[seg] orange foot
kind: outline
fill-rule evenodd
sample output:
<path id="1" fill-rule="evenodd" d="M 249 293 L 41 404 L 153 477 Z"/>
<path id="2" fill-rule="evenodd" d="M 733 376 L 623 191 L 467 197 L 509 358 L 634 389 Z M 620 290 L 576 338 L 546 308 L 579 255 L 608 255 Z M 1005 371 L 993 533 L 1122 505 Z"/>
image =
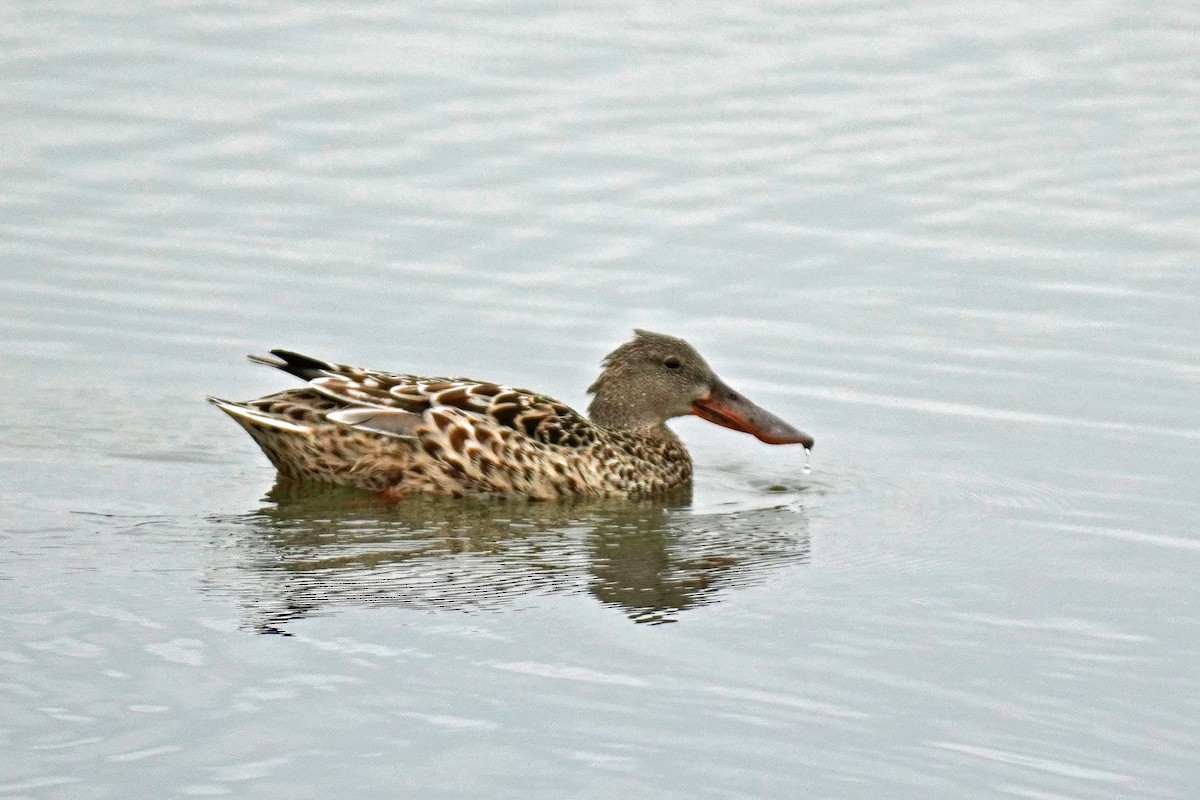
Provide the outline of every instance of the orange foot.
<path id="1" fill-rule="evenodd" d="M 395 484 L 383 490 L 379 494 L 380 498 L 386 502 L 398 502 L 406 498 L 411 494 L 411 490 L 405 490 L 400 488 L 399 484 Z"/>

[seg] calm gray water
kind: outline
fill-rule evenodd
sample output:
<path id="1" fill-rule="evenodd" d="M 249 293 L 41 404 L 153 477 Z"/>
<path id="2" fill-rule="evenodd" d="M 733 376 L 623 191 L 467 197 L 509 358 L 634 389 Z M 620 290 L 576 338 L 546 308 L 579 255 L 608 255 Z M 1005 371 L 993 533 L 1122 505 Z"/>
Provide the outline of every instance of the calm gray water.
<path id="1" fill-rule="evenodd" d="M 10 4 L 0 12 L 0 360 L 9 388 L 0 421 L 0 797 L 827 798 L 1195 798 L 1200 790 L 1200 158 L 1200 14 L 1194 2 L 881 2 L 869 4 L 177 4 Z M 730 383 L 817 437 L 813 459 L 690 418 L 677 423 L 699 466 L 693 496 L 668 502 L 548 504 L 422 501 L 390 507 L 354 494 L 282 486 L 252 442 L 202 396 L 254 397 L 292 384 L 243 356 L 281 346 L 376 368 L 469 375 L 533 387 L 580 406 L 601 357 L 638 326 L 689 338 Z"/>

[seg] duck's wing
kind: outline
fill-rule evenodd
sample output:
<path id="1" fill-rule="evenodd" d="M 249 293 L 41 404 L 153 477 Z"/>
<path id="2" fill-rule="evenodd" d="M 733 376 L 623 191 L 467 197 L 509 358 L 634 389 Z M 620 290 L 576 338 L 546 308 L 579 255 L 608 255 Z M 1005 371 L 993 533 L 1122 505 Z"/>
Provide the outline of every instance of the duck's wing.
<path id="1" fill-rule="evenodd" d="M 446 410 L 457 420 L 473 419 L 480 427 L 507 429 L 541 444 L 569 448 L 594 444 L 599 438 L 599 431 L 590 421 L 564 403 L 531 391 L 467 378 L 429 377 L 378 371 L 328 362 L 285 350 L 271 350 L 273 357 L 251 357 L 255 361 L 281 369 L 306 380 L 313 389 L 346 406 L 326 415 L 330 420 L 394 436 L 412 436 L 420 425 L 434 420 L 435 411 Z"/>

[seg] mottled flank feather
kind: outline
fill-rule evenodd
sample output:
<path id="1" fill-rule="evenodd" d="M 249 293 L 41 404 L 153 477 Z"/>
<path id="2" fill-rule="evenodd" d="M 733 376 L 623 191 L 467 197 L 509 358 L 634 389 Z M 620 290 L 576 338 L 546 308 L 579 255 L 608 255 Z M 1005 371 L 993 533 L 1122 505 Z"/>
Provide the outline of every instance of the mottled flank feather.
<path id="1" fill-rule="evenodd" d="M 397 498 L 417 493 L 459 496 L 473 494 L 518 494 L 541 500 L 570 495 L 625 496 L 658 493 L 686 484 L 691 479 L 692 463 L 683 443 L 662 423 L 681 412 L 665 408 L 631 424 L 597 424 L 552 398 L 526 390 L 462 378 L 425 377 L 374 371 L 320 360 L 285 350 L 272 350 L 272 357 L 251 356 L 252 360 L 281 369 L 307 381 L 306 386 L 245 402 L 208 399 L 243 425 L 281 474 L 296 479 L 355 486 Z M 683 340 L 641 332 L 638 336 L 680 352 L 669 358 L 686 358 L 702 374 L 708 367 Z M 662 354 L 651 356 L 666 374 L 679 370 L 661 366 Z M 620 350 L 605 361 L 608 374 Z"/>

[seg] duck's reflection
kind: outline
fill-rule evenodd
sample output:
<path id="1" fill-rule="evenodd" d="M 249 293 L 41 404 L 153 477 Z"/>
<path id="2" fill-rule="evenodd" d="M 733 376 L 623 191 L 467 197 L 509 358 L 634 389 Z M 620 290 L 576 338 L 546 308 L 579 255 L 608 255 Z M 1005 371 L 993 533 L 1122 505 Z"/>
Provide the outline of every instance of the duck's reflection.
<path id="1" fill-rule="evenodd" d="M 279 482 L 266 497 L 270 504 L 250 514 L 217 520 L 229 559 L 211 571 L 210 585 L 234 592 L 246 607 L 248 625 L 262 632 L 285 633 L 289 622 L 349 605 L 395 604 L 428 609 L 481 609 L 530 603 L 539 594 L 585 592 L 639 622 L 673 622 L 683 610 L 715 601 L 724 589 L 749 583 L 782 564 L 808 561 L 809 545 L 804 515 L 794 509 L 781 507 L 725 514 L 695 514 L 688 493 L 642 502 L 588 501 L 540 503 L 526 501 L 417 499 L 389 505 L 357 492 Z"/>

